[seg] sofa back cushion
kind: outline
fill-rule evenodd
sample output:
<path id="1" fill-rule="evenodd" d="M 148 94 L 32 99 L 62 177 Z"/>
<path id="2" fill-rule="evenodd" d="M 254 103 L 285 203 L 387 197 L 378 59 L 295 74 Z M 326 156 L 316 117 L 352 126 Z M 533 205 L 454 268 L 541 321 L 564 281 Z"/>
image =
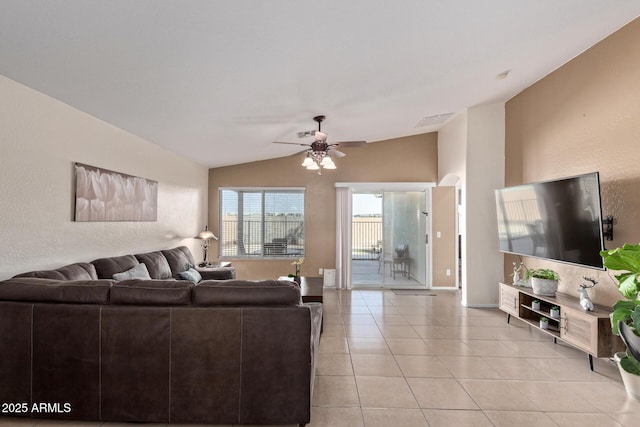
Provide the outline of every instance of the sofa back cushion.
<path id="1" fill-rule="evenodd" d="M 59 280 L 43 278 L 25 277 L 8 279 L 0 283 L 0 300 L 11 301 L 43 302 L 60 303 L 93 304 L 108 304 L 110 289 L 113 283 L 111 280 L 92 280 L 88 281 L 82 280 Z"/>
<path id="2" fill-rule="evenodd" d="M 171 270 L 171 276 L 175 277 L 178 273 L 183 272 L 187 270 L 191 267 L 195 266 L 195 261 L 191 252 L 186 246 L 181 246 L 172 249 L 166 250 L 161 251 L 167 260 Z"/>
<path id="3" fill-rule="evenodd" d="M 302 304 L 299 285 L 289 281 L 265 280 L 260 281 L 238 280 L 206 280 L 199 283 L 193 290 L 193 303 L 199 305 L 211 305 L 234 306 L 246 305 L 257 306 L 265 305 L 272 306 L 293 306 Z"/>
<path id="4" fill-rule="evenodd" d="M 132 255 L 127 255 L 123 256 L 97 259 L 90 263 L 94 265 L 98 278 L 103 279 L 112 279 L 114 274 L 126 271 L 139 264 L 138 260 Z"/>
<path id="5" fill-rule="evenodd" d="M 14 276 L 15 277 L 29 277 L 44 278 L 60 280 L 94 280 L 98 278 L 94 265 L 90 263 L 77 263 L 69 265 L 53 270 L 47 270 L 35 271 L 24 273 Z"/>
<path id="6" fill-rule="evenodd" d="M 172 271 L 167 260 L 161 251 L 157 251 L 153 252 L 134 255 L 138 261 L 145 264 L 152 279 L 158 279 L 162 280 L 172 277 Z"/>
<path id="7" fill-rule="evenodd" d="M 111 290 L 110 304 L 115 305 L 151 305 L 155 306 L 178 305 L 189 305 L 191 302 L 191 295 L 193 284 L 187 281 L 163 280 L 145 280 L 133 279 L 113 283 Z"/>

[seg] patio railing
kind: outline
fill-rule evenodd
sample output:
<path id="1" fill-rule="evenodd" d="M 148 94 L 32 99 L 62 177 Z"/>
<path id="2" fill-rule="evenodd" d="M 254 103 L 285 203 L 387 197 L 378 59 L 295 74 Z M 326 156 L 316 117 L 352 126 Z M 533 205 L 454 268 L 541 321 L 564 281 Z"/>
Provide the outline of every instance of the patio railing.
<path id="1" fill-rule="evenodd" d="M 370 220 L 362 221 L 358 218 L 352 222 L 352 260 L 373 260 L 377 259 L 382 249 L 382 223 L 381 218 L 374 220 Z"/>

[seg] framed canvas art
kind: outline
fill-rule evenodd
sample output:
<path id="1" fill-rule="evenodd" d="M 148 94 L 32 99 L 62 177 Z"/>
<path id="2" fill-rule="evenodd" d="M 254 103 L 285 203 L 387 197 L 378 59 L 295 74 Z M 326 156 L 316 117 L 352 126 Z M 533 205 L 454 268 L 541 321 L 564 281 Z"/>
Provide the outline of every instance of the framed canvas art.
<path id="1" fill-rule="evenodd" d="M 133 221 L 157 221 L 157 205 L 158 183 L 155 181 L 120 173 L 80 163 L 75 163 L 75 213 L 74 220 L 78 222 Z"/>

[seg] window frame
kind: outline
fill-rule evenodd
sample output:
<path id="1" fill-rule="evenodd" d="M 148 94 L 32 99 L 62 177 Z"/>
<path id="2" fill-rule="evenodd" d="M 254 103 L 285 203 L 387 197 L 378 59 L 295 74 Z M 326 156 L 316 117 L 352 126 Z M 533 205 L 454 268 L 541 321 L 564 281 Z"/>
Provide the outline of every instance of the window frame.
<path id="1" fill-rule="evenodd" d="M 220 259 L 230 259 L 247 260 L 251 259 L 262 260 L 282 260 L 304 258 L 306 253 L 306 223 L 307 219 L 306 212 L 306 205 L 307 201 L 306 192 L 306 187 L 219 187 L 218 191 L 219 209 L 219 226 L 218 253 Z M 233 255 L 225 255 L 223 248 L 225 227 L 223 226 L 224 218 L 223 191 L 233 191 L 239 193 L 262 193 L 260 202 L 261 206 L 261 218 L 260 222 L 261 232 L 261 239 L 262 253 L 258 253 L 241 255 L 237 253 Z M 302 237 L 303 243 L 300 252 L 288 254 L 276 255 L 272 254 L 268 255 L 265 254 L 265 245 L 273 242 L 265 242 L 265 219 L 266 215 L 265 208 L 265 196 L 269 193 L 281 193 L 299 192 L 303 197 L 302 230 Z"/>

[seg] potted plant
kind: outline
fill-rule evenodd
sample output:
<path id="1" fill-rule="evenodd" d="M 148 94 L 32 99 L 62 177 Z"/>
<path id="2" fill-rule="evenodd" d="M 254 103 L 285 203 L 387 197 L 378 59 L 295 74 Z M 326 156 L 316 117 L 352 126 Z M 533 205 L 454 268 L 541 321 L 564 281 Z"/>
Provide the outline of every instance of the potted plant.
<path id="1" fill-rule="evenodd" d="M 550 269 L 533 269 L 525 271 L 527 279 L 530 279 L 534 294 L 554 296 L 558 288 L 558 282 L 560 279 L 558 273 Z"/>
<path id="2" fill-rule="evenodd" d="M 532 303 L 532 309 L 535 310 L 540 310 L 541 306 L 541 302 L 538 300 L 533 300 Z"/>
<path id="3" fill-rule="evenodd" d="M 547 330 L 548 328 L 549 319 L 545 317 L 541 317 L 539 320 L 539 324 L 541 329 Z"/>
<path id="4" fill-rule="evenodd" d="M 552 318 L 559 319 L 560 317 L 560 307 L 556 306 L 552 306 L 550 309 L 550 315 Z"/>
<path id="5" fill-rule="evenodd" d="M 640 345 L 638 345 L 640 324 L 640 303 L 638 299 L 640 288 L 640 245 L 633 245 L 625 244 L 621 247 L 599 252 L 604 260 L 604 266 L 610 270 L 614 270 L 618 272 L 616 276 L 618 290 L 625 299 L 619 301 L 614 304 L 611 319 L 613 333 L 621 336 L 627 347 L 627 352 L 616 353 L 615 357 L 628 395 L 634 399 L 640 401 Z"/>
<path id="6" fill-rule="evenodd" d="M 295 274 L 289 274 L 288 277 L 293 278 L 293 281 L 299 284 L 301 283 L 301 276 L 300 278 L 301 270 L 301 266 L 304 262 L 304 258 L 299 258 L 299 259 L 291 263 L 291 264 L 295 266 Z"/>

